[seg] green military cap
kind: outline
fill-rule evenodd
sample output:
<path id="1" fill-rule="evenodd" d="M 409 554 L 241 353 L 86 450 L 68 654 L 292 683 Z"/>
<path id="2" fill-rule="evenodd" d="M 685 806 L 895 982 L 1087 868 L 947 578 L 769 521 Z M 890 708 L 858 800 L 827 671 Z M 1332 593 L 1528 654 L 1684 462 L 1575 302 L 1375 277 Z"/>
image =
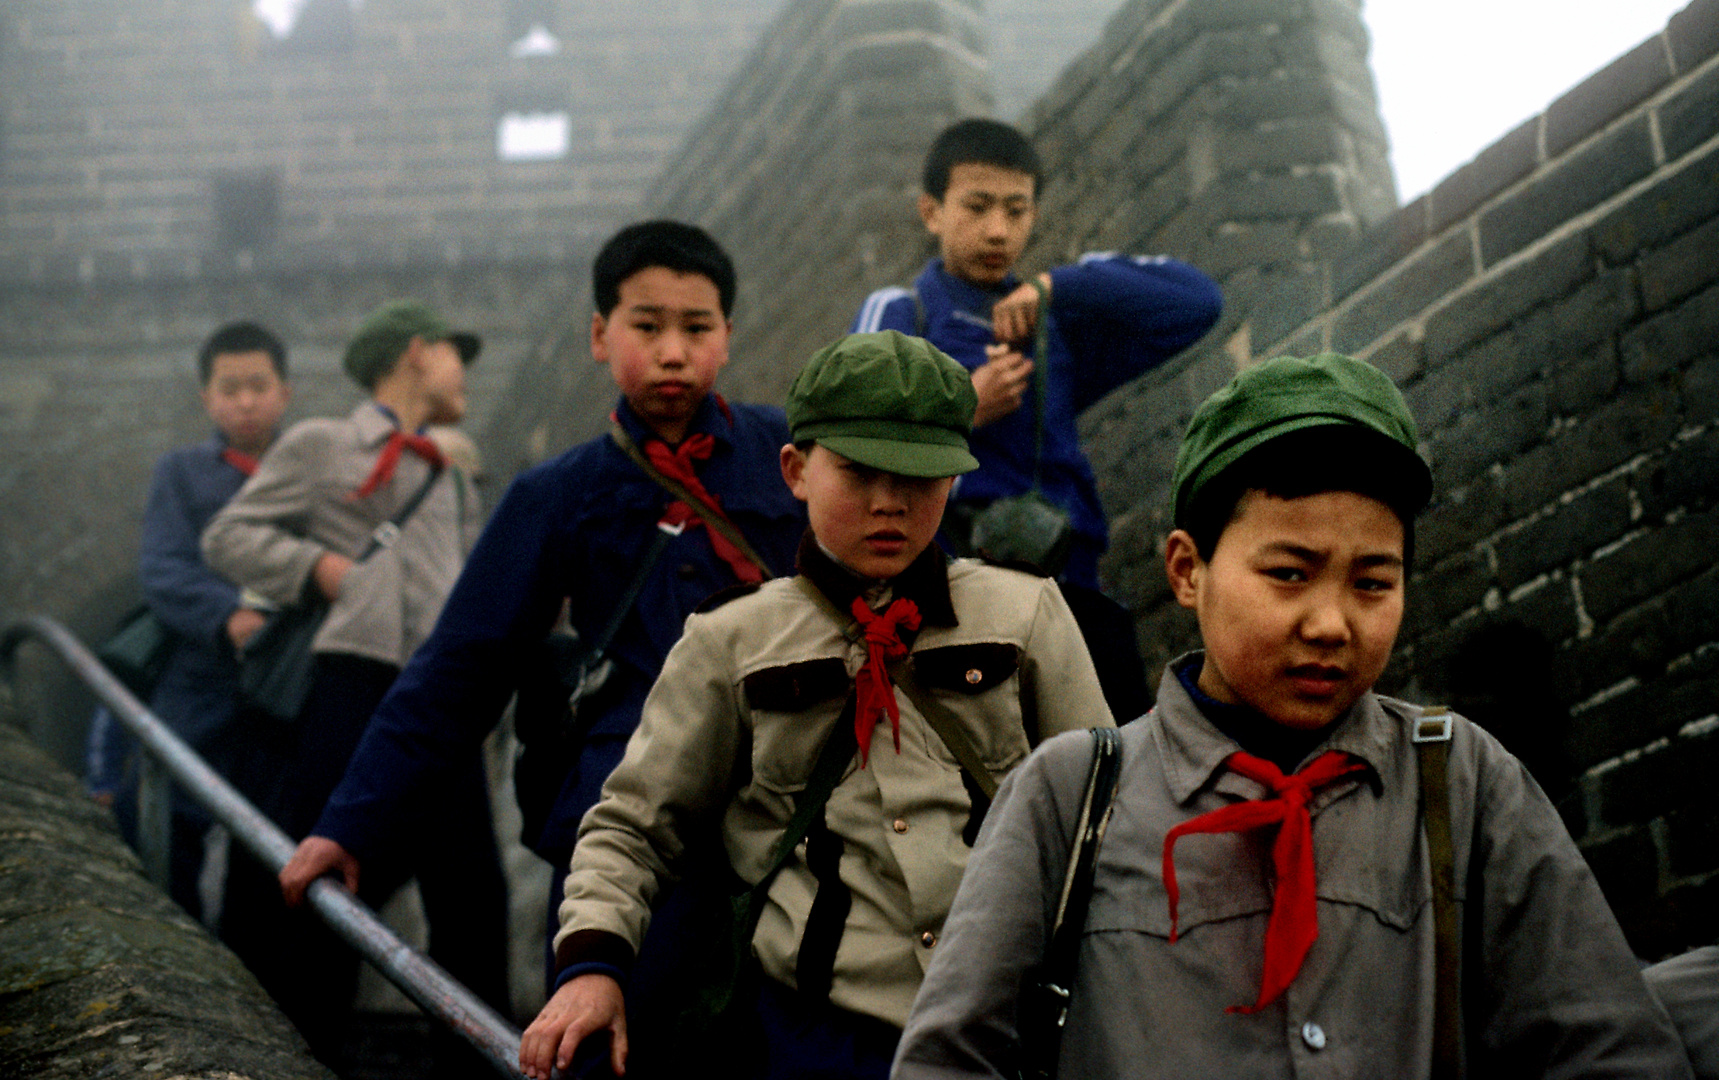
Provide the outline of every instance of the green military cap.
<path id="1" fill-rule="evenodd" d="M 813 441 L 860 464 L 909 477 L 943 477 L 968 472 L 979 466 L 966 445 L 977 401 L 967 369 L 924 340 L 890 331 L 851 334 L 819 350 L 803 367 L 789 390 L 786 413 L 793 442 Z"/>
<path id="2" fill-rule="evenodd" d="M 1199 492 L 1250 451 L 1290 432 L 1335 424 L 1380 437 L 1377 446 L 1400 466 L 1405 506 L 1423 507 L 1431 492 L 1431 472 L 1416 451 L 1418 439 L 1415 422 L 1400 392 L 1388 377 L 1368 363 L 1340 354 L 1326 353 L 1306 358 L 1278 357 L 1246 369 L 1200 404 L 1181 442 L 1174 469 L 1175 520 L 1181 524 Z"/>
<path id="3" fill-rule="evenodd" d="M 413 337 L 421 337 L 427 342 L 448 341 L 454 345 L 464 363 L 471 364 L 481 348 L 480 338 L 470 332 L 452 331 L 441 317 L 428 306 L 415 300 L 396 300 L 381 305 L 366 316 L 348 345 L 343 360 L 344 369 L 362 386 L 370 388 L 393 368 Z"/>

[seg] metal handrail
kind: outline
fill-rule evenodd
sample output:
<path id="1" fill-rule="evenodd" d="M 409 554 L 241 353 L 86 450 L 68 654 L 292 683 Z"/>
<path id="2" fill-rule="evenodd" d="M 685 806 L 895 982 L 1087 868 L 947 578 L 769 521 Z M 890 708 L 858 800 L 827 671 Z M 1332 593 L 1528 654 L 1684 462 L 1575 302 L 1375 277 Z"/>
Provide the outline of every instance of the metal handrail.
<path id="1" fill-rule="evenodd" d="M 0 663 L 9 664 L 15 651 L 25 640 L 36 639 L 58 654 L 131 732 L 154 760 L 261 862 L 278 872 L 292 857 L 297 845 L 214 770 L 144 705 L 68 630 L 50 617 L 35 615 L 12 622 L 0 636 Z M 519 1078 L 520 1033 L 437 964 L 402 941 L 370 909 L 334 879 L 322 878 L 312 884 L 307 894 L 311 906 L 335 932 L 377 968 L 423 1010 L 463 1036 L 502 1075 Z"/>

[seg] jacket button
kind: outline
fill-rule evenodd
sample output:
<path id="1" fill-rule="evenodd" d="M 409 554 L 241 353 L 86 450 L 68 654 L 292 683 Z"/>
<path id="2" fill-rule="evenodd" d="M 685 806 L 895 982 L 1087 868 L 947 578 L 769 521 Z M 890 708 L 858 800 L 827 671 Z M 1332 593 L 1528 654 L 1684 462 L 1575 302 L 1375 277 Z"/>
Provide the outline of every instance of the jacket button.
<path id="1" fill-rule="evenodd" d="M 970 685 L 977 685 L 983 680 L 983 672 L 978 668 L 970 668 L 965 674 L 965 680 Z"/>
<path id="2" fill-rule="evenodd" d="M 927 931 L 921 934 L 920 941 L 921 945 L 928 949 L 933 947 L 937 941 L 936 933 Z"/>
<path id="3" fill-rule="evenodd" d="M 699 570 L 698 566 L 690 562 L 680 564 L 677 568 L 677 574 L 683 580 L 693 580 L 697 578 L 699 574 Z"/>
<path id="4" fill-rule="evenodd" d="M 1327 1044 L 1326 1034 L 1320 1026 L 1312 1021 L 1303 1023 L 1301 1030 L 1301 1037 L 1305 1045 L 1310 1049 L 1316 1051 L 1322 1050 Z"/>
<path id="5" fill-rule="evenodd" d="M 905 834 L 909 828 L 908 824 L 904 819 L 898 818 L 892 824 L 893 831 L 899 834 Z"/>

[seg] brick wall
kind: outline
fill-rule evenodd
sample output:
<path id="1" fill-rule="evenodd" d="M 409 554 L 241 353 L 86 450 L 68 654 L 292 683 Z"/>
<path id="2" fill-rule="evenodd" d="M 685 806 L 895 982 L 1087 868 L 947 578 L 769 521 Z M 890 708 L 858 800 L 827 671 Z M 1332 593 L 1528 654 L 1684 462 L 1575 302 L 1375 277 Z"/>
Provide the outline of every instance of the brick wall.
<path id="1" fill-rule="evenodd" d="M 141 6 L 113 0 L 14 0 L 0 21 L 0 283 L 192 278 L 211 268 L 319 270 L 355 266 L 457 266 L 474 262 L 559 260 L 633 211 L 643 186 L 711 93 L 725 80 L 780 0 L 637 0 L 621 6 L 542 0 L 483 3 L 472 0 L 314 0 L 288 38 L 278 41 L 241 0 L 215 4 L 168 0 Z M 567 112 L 571 149 L 561 161 L 500 161 L 497 126 L 504 113 Z M 517 57 L 515 47 L 534 21 L 554 35 L 557 52 Z"/>
<path id="2" fill-rule="evenodd" d="M 1247 361 L 1332 348 L 1369 358 L 1396 378 L 1417 416 L 1436 482 L 1433 503 L 1419 521 L 1409 615 L 1385 684 L 1420 700 L 1446 700 L 1483 721 L 1528 761 L 1562 808 L 1639 952 L 1651 956 L 1719 937 L 1719 847 L 1706 776 L 1719 766 L 1719 412 L 1719 42 L 1719 2 L 1696 0 L 1657 35 L 1615 60 L 1411 204 L 1373 225 L 1350 250 L 1323 260 L 1305 232 L 1293 243 L 1282 225 L 1203 221 L 1186 250 L 1222 273 L 1234 259 L 1265 268 L 1230 273 L 1232 307 L 1218 342 L 1114 395 L 1083 418 L 1116 532 L 1105 572 L 1138 613 L 1143 649 L 1156 661 L 1194 643 L 1192 621 L 1169 598 L 1159 564 L 1174 444 L 1197 399 Z M 1080 237 L 1081 245 L 1129 245 L 1139 232 L 1107 223 Z M 1079 206 L 1123 206 L 1109 184 L 1083 191 Z M 1342 201 L 1345 183 L 1331 176 L 1310 185 L 1327 207 Z M 1053 146 L 1068 130 L 1040 106 L 1040 143 Z M 1308 190 L 1250 176 L 1292 202 Z M 1044 234 L 1038 247 L 1067 251 L 1060 234 Z M 1219 168 L 1245 166 L 1226 150 Z M 1279 140 L 1278 161 L 1297 144 Z"/>
<path id="3" fill-rule="evenodd" d="M 924 256 L 923 230 L 912 207 L 924 149 L 939 130 L 958 117 L 989 112 L 990 86 L 983 56 L 984 28 L 976 3 L 959 0 L 793 0 L 770 28 L 711 111 L 713 122 L 696 130 L 650 189 L 648 209 L 705 225 L 734 256 L 740 280 L 731 365 L 723 379 L 727 391 L 751 400 L 780 401 L 792 374 L 812 351 L 845 330 L 864 295 L 878 284 L 895 280 Z"/>

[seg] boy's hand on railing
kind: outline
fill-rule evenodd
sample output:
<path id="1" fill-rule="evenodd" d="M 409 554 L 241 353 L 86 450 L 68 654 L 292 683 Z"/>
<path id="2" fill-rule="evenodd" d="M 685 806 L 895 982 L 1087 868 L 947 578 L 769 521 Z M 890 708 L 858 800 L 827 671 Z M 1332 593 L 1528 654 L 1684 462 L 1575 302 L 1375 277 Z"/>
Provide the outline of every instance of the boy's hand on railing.
<path id="1" fill-rule="evenodd" d="M 572 979 L 558 989 L 524 1033 L 520 1045 L 520 1069 L 533 1080 L 549 1080 L 552 1067 L 564 1071 L 571 1065 L 575 1051 L 581 1042 L 592 1034 L 606 1030 L 611 1033 L 610 1053 L 611 1067 L 616 1076 L 624 1075 L 628 1049 L 623 991 L 615 979 L 603 974 L 586 974 Z"/>
<path id="2" fill-rule="evenodd" d="M 329 838 L 312 835 L 303 840 L 278 877 L 285 900 L 289 907 L 297 907 L 303 904 L 307 889 L 315 880 L 334 871 L 338 871 L 347 889 L 356 895 L 359 878 L 359 861 L 339 843 Z"/>

